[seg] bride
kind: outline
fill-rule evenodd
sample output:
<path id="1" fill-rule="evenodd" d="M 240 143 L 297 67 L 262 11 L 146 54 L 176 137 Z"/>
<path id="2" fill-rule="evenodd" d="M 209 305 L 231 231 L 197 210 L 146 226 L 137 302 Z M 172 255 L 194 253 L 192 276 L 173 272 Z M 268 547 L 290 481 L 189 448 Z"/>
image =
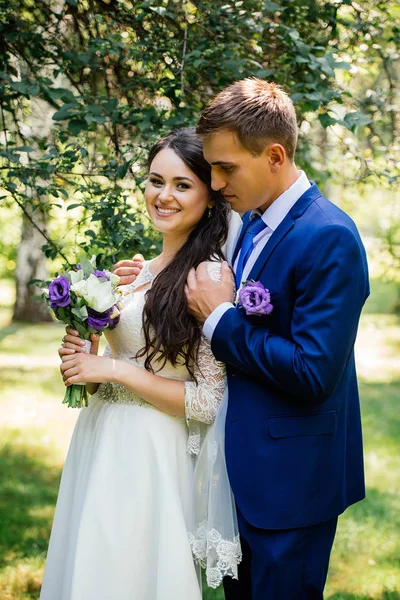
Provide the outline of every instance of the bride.
<path id="1" fill-rule="evenodd" d="M 196 561 L 207 567 L 209 585 L 217 585 L 225 575 L 236 576 L 240 553 L 235 511 L 226 474 L 223 452 L 225 369 L 213 356 L 209 343 L 187 310 L 184 289 L 189 270 L 205 260 L 211 277 L 219 280 L 223 246 L 228 234 L 229 207 L 220 194 L 211 189 L 211 170 L 202 153 L 202 144 L 192 129 L 181 129 L 158 141 L 149 154 L 149 175 L 145 193 L 147 210 L 154 225 L 163 234 L 163 249 L 158 257 L 146 263 L 134 283 L 124 288 L 124 303 L 119 326 L 106 332 L 107 344 L 104 356 L 97 356 L 98 338 L 93 336 L 91 354 L 85 354 L 76 331 L 68 328 L 60 354 L 65 385 L 86 381 L 91 395 L 88 408 L 81 409 L 64 468 L 50 541 L 40 600 L 201 600 L 201 585 Z"/>

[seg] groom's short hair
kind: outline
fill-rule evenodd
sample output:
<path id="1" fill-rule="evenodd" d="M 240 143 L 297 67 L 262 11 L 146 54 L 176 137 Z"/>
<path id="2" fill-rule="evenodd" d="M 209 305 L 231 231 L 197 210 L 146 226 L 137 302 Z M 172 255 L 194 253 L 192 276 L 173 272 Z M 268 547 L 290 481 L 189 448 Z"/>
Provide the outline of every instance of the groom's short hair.
<path id="1" fill-rule="evenodd" d="M 234 132 L 242 146 L 254 155 L 259 155 L 269 142 L 279 142 L 285 149 L 289 159 L 293 161 L 297 143 L 298 130 L 294 105 L 288 94 L 279 85 L 254 78 L 247 78 L 232 84 L 219 93 L 202 112 L 196 130 L 199 135 L 204 137 L 211 136 L 224 129 Z"/>

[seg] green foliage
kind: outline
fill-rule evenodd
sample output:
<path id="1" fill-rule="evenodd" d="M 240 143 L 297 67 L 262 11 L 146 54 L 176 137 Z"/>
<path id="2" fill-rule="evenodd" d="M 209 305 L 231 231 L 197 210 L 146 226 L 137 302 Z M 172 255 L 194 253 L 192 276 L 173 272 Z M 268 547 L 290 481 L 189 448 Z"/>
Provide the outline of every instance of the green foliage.
<path id="1" fill-rule="evenodd" d="M 391 190 L 398 184 L 399 141 L 398 97 L 400 29 L 398 25 L 399 7 L 394 1 L 367 0 L 360 5 L 344 0 L 327 3 L 316 0 L 248 0 L 229 3 L 207 0 L 177 2 L 77 0 L 58 4 L 48 0 L 1 0 L 0 5 L 0 119 L 3 131 L 0 135 L 0 203 L 13 201 L 35 222 L 35 211 L 44 212 L 51 232 L 45 250 L 48 257 L 72 261 L 80 250 L 96 252 L 105 266 L 139 251 L 150 257 L 159 249 L 159 236 L 151 230 L 144 210 L 143 193 L 147 150 L 156 139 L 172 129 L 195 124 L 201 110 L 214 94 L 236 79 L 255 75 L 284 85 L 296 103 L 301 134 L 296 162 L 319 184 L 336 178 L 343 185 L 368 181 Z M 400 265 L 398 210 L 394 210 L 389 223 L 380 223 L 376 233 L 382 236 L 393 271 Z"/>
<path id="2" fill-rule="evenodd" d="M 296 103 L 300 124 L 308 111 L 321 111 L 321 124 L 327 127 L 327 111 L 332 102 L 342 103 L 341 94 L 335 83 L 335 71 L 349 66 L 335 58 L 338 36 L 336 14 L 342 2 L 333 5 L 316 1 L 284 0 L 277 2 L 250 0 L 229 3 L 214 1 L 110 2 L 79 0 L 59 4 L 46 0 L 10 0 L 2 3 L 0 31 L 0 99 L 3 128 L 0 184 L 22 209 L 28 205 L 54 218 L 76 208 L 76 218 L 73 224 L 75 240 L 62 241 L 67 231 L 60 231 L 58 240 L 51 240 L 44 249 L 51 259 L 61 252 L 66 260 L 72 258 L 71 245 L 75 244 L 100 254 L 108 264 L 135 251 L 141 251 L 149 256 L 157 247 L 157 236 L 147 234 L 148 223 L 143 212 L 143 187 L 145 156 L 149 147 L 158 137 L 174 128 L 195 124 L 200 111 L 213 95 L 234 80 L 248 76 L 267 78 L 284 85 L 291 93 Z M 307 162 L 307 145 L 302 145 L 300 162 Z M 40 123 L 43 114 L 52 115 L 51 120 Z"/>
<path id="3" fill-rule="evenodd" d="M 343 47 L 348 55 L 352 56 L 352 71 L 342 74 L 342 85 L 350 88 L 354 98 L 353 102 L 356 112 L 345 116 L 349 128 L 354 134 L 353 139 L 344 139 L 342 145 L 343 153 L 346 158 L 351 157 L 343 167 L 343 175 L 347 180 L 355 179 L 363 185 L 370 183 L 393 196 L 389 218 L 378 219 L 375 233 L 381 238 L 383 246 L 387 254 L 387 271 L 390 278 L 399 280 L 398 274 L 400 267 L 400 122 L 398 117 L 400 100 L 400 6 L 396 1 L 381 2 L 377 0 L 369 0 L 362 2 L 359 10 L 353 10 L 349 7 L 342 11 L 339 23 Z"/>

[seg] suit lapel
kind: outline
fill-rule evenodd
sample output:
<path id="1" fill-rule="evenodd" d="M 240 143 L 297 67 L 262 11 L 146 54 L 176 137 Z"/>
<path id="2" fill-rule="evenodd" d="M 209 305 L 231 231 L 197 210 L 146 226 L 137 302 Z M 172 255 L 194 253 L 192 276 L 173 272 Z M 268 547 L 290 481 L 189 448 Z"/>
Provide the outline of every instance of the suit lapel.
<path id="1" fill-rule="evenodd" d="M 264 247 L 252 268 L 248 277 L 249 280 L 257 280 L 260 273 L 270 258 L 273 252 L 278 245 L 295 225 L 295 221 L 302 216 L 306 209 L 318 198 L 322 196 L 316 184 L 311 181 L 311 187 L 298 199 L 289 212 L 271 236 Z M 238 243 L 239 249 L 241 242 L 240 237 Z"/>
<path id="2" fill-rule="evenodd" d="M 281 241 L 294 226 L 294 220 L 289 213 L 273 233 L 267 242 L 252 268 L 247 278 L 247 279 L 256 281 L 261 271 L 270 258 L 274 250 Z"/>

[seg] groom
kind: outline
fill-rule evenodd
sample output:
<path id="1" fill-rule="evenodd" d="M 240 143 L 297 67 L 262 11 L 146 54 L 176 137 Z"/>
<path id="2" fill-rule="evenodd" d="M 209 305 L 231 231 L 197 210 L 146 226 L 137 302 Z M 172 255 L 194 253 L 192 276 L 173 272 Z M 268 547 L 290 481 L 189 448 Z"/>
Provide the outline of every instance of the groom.
<path id="1" fill-rule="evenodd" d="M 256 281 L 269 290 L 273 311 L 269 314 L 246 314 L 244 307 L 232 304 L 233 293 L 230 269 L 225 265 L 220 286 L 212 281 L 203 265 L 188 275 L 187 298 L 190 311 L 201 322 L 217 359 L 227 364 L 229 399 L 226 423 L 226 461 L 231 484 L 236 501 L 243 554 L 238 581 L 228 580 L 225 584 L 226 600 L 321 600 L 339 513 L 365 496 L 360 412 L 354 356 L 354 346 L 361 309 L 369 293 L 366 255 L 357 230 L 351 219 L 323 195 L 293 163 L 298 133 L 294 105 L 281 87 L 251 78 L 230 85 L 211 102 L 201 115 L 196 131 L 203 139 L 205 157 L 212 167 L 212 188 L 221 191 L 234 210 L 245 214 L 242 229 L 231 260 L 238 289 L 247 279 Z"/>
<path id="2" fill-rule="evenodd" d="M 235 272 L 238 289 L 247 280 L 255 280 L 270 291 L 273 312 L 249 315 L 241 305 L 234 305 L 231 271 L 225 264 L 220 285 L 211 281 L 203 264 L 188 276 L 187 297 L 190 310 L 202 324 L 217 359 L 227 364 L 229 399 L 226 423 L 226 461 L 231 484 L 236 500 L 243 555 L 238 581 L 229 579 L 224 582 L 226 600 L 321 600 L 339 513 L 365 496 L 360 413 L 354 357 L 354 345 L 360 313 L 369 292 L 366 255 L 356 228 L 350 218 L 323 196 L 317 187 L 293 164 L 298 132 L 294 105 L 280 87 L 253 78 L 234 83 L 218 95 L 201 115 L 197 130 L 204 143 L 204 155 L 212 167 L 212 186 L 221 191 L 234 210 L 245 214 L 235 250 L 228 259 Z M 118 264 L 120 276 L 135 273 L 129 260 Z"/>

